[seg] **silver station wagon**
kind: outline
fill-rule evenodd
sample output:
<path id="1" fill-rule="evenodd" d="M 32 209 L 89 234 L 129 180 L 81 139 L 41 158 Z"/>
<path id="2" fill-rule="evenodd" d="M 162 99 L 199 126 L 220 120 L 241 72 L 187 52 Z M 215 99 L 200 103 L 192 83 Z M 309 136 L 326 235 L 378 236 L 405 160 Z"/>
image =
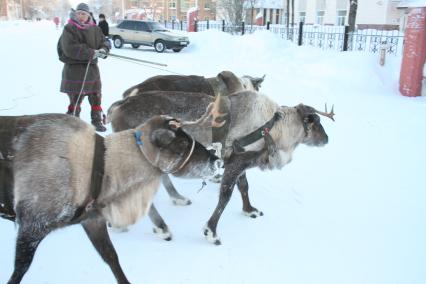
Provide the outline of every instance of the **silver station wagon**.
<path id="1" fill-rule="evenodd" d="M 120 48 L 125 44 L 131 44 L 132 48 L 137 48 L 141 45 L 148 46 L 153 46 L 157 52 L 162 52 L 166 49 L 171 49 L 175 52 L 179 52 L 189 44 L 189 38 L 169 31 L 164 26 L 157 22 L 137 20 L 123 20 L 116 26 L 110 27 L 109 33 L 115 47 Z"/>

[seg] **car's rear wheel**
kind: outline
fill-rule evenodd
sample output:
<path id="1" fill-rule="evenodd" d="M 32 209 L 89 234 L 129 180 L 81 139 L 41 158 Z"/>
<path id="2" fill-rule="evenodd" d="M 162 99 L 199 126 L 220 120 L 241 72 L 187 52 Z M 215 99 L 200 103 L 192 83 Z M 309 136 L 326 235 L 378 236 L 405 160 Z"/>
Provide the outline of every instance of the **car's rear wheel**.
<path id="1" fill-rule="evenodd" d="M 181 48 L 174 48 L 173 51 L 175 52 L 179 52 L 183 49 Z"/>
<path id="2" fill-rule="evenodd" d="M 140 45 L 138 44 L 131 44 L 132 47 L 136 49 L 140 47 Z"/>
<path id="3" fill-rule="evenodd" d="M 164 51 L 166 48 L 165 42 L 162 40 L 158 40 L 154 43 L 154 47 L 157 52 L 160 53 L 164 52 Z"/>
<path id="4" fill-rule="evenodd" d="M 113 38 L 113 43 L 115 48 L 121 48 L 123 46 L 123 42 L 124 43 L 122 38 L 118 36 Z"/>

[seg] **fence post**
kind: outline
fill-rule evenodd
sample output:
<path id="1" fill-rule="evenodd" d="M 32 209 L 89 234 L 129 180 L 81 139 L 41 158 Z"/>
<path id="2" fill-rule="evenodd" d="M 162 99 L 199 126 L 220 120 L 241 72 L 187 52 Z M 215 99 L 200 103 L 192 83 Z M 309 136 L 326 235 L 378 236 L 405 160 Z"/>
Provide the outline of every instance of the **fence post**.
<path id="1" fill-rule="evenodd" d="M 225 20 L 222 20 L 222 32 L 225 32 Z"/>
<path id="2" fill-rule="evenodd" d="M 344 33 L 343 49 L 343 51 L 347 51 L 348 49 L 349 33 L 349 26 L 345 26 Z"/>
<path id="3" fill-rule="evenodd" d="M 298 46 L 302 46 L 303 42 L 303 30 L 304 22 L 299 22 L 298 39 Z"/>
<path id="4" fill-rule="evenodd" d="M 242 35 L 246 34 L 245 33 L 245 23 L 243 20 L 242 25 Z"/>
<path id="5" fill-rule="evenodd" d="M 209 20 L 207 20 L 207 30 L 209 30 Z"/>
<path id="6" fill-rule="evenodd" d="M 268 20 L 267 25 L 267 30 L 271 29 L 270 28 L 270 22 Z"/>
<path id="7" fill-rule="evenodd" d="M 183 21 L 180 21 L 180 29 L 182 32 L 183 28 Z"/>
<path id="8" fill-rule="evenodd" d="M 194 32 L 197 32 L 198 30 L 198 20 L 195 20 L 194 28 Z"/>

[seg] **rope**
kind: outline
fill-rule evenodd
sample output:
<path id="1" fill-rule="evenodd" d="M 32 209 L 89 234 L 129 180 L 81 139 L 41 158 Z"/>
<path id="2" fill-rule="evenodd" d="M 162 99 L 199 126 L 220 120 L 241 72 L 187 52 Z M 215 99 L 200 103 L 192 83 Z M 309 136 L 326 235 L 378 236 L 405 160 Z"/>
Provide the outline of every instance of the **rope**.
<path id="1" fill-rule="evenodd" d="M 119 57 L 111 57 L 120 60 L 121 60 L 136 64 L 151 68 L 167 72 L 172 74 L 179 75 L 186 75 L 184 74 L 168 70 L 163 68 L 157 67 L 152 66 L 138 62 L 133 61 L 133 60 L 121 58 Z"/>
<path id="2" fill-rule="evenodd" d="M 77 98 L 76 105 L 74 108 L 73 112 L 73 116 L 75 116 L 77 108 L 78 108 L 78 104 L 80 100 L 81 95 L 83 91 L 87 76 L 91 61 L 92 60 L 89 60 L 87 65 L 85 73 L 82 84 L 80 92 Z"/>
<path id="3" fill-rule="evenodd" d="M 207 184 L 204 179 L 203 181 L 202 181 L 202 185 L 201 188 L 196 192 L 199 193 Z"/>

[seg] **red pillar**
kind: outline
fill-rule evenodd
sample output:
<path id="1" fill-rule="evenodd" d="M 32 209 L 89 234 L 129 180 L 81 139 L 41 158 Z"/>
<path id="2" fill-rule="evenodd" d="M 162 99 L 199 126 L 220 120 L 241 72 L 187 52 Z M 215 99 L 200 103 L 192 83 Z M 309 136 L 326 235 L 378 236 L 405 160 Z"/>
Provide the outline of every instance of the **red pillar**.
<path id="1" fill-rule="evenodd" d="M 423 75 L 423 69 L 426 59 L 426 7 L 422 7 L 420 8 L 412 8 L 408 16 L 408 20 L 404 40 L 404 47 L 400 78 L 400 83 L 399 90 L 402 95 L 411 97 L 420 96 L 421 94 Z"/>
<path id="2" fill-rule="evenodd" d="M 195 24 L 196 19 L 197 21 L 198 14 L 198 10 L 194 9 L 193 10 L 189 10 L 187 13 L 187 24 L 188 22 L 187 31 L 190 32 L 194 32 L 196 31 Z"/>

